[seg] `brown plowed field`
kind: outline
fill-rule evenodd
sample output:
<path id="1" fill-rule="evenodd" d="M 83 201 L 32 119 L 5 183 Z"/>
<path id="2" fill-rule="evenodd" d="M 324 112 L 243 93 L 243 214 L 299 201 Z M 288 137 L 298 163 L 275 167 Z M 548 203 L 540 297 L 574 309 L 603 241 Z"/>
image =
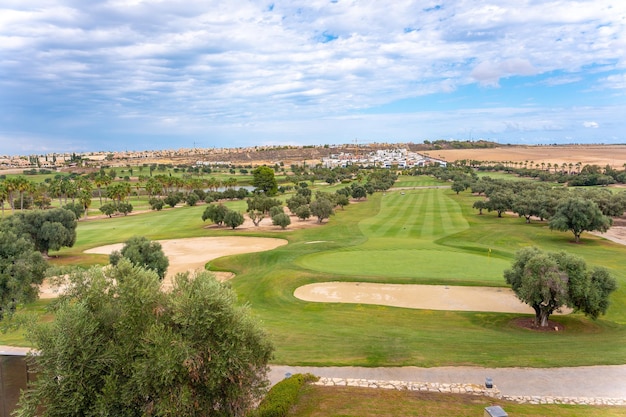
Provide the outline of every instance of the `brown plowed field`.
<path id="1" fill-rule="evenodd" d="M 570 146 L 504 146 L 495 148 L 477 149 L 449 149 L 421 151 L 425 155 L 451 162 L 459 160 L 472 160 L 488 162 L 523 162 L 528 161 L 529 165 L 531 161 L 535 164 L 549 164 L 561 166 L 563 163 L 575 165 L 579 162 L 583 165 L 598 165 L 603 167 L 609 165 L 616 169 L 623 169 L 626 162 L 626 145 L 572 145 Z"/>

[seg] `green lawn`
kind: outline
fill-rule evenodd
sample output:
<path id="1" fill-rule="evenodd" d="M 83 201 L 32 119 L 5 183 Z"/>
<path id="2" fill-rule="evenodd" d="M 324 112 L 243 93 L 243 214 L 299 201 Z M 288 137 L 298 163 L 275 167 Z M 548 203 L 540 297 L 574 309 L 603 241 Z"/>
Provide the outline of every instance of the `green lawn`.
<path id="1" fill-rule="evenodd" d="M 582 245 L 572 244 L 570 234 L 550 231 L 543 223 L 525 224 L 524 220 L 511 216 L 498 218 L 492 213 L 480 216 L 470 207 L 476 198 L 467 192 L 457 195 L 449 189 L 424 188 L 375 194 L 363 202 L 349 205 L 319 227 L 285 232 L 253 232 L 207 229 L 201 219 L 204 206 L 179 208 L 119 218 L 80 222 L 76 246 L 59 252 L 55 262 L 87 264 L 106 261 L 106 257 L 84 256 L 81 250 L 98 245 L 123 241 L 133 235 L 144 235 L 154 239 L 231 234 L 280 237 L 288 239 L 290 244 L 268 252 L 226 257 L 212 262 L 212 268 L 237 272 L 237 276 L 231 283 L 242 303 L 248 303 L 276 345 L 274 363 L 298 365 L 429 366 L 458 365 L 551 367 L 599 364 L 623 364 L 626 357 L 626 266 L 623 261 L 626 248 L 584 233 Z M 515 327 L 511 322 L 518 315 L 494 313 L 419 310 L 370 305 L 304 302 L 294 298 L 293 291 L 303 284 L 336 280 L 383 282 L 419 282 L 473 285 L 505 285 L 501 273 L 510 263 L 516 250 L 526 245 L 537 245 L 548 250 L 565 250 L 584 256 L 588 263 L 608 266 L 619 281 L 620 289 L 614 294 L 608 315 L 595 322 L 577 314 L 553 317 L 566 330 L 558 333 L 536 333 Z M 228 202 L 241 208 L 246 202 Z M 431 181 L 417 177 L 415 181 Z"/>
<path id="2" fill-rule="evenodd" d="M 461 213 L 461 209 L 458 203 L 440 190 L 428 188 L 403 192 L 390 192 L 381 197 L 381 209 L 375 216 L 364 219 L 359 224 L 360 231 L 368 238 L 363 244 L 332 251 L 320 252 L 302 257 L 297 261 L 298 265 L 312 270 L 345 275 L 364 275 L 377 277 L 386 282 L 395 278 L 405 278 L 401 282 L 421 282 L 442 283 L 465 282 L 469 284 L 492 284 L 502 285 L 502 273 L 510 265 L 510 261 L 491 256 L 489 249 L 478 252 L 443 247 L 434 242 L 439 238 L 468 229 L 469 225 Z"/>
<path id="3" fill-rule="evenodd" d="M 616 417 L 626 415 L 624 407 L 565 405 L 538 405 L 520 404 L 484 397 L 453 394 L 443 394 L 379 389 L 339 387 L 323 387 L 308 385 L 303 388 L 297 404 L 286 416 L 291 417 L 325 417 L 329 416 L 346 417 L 386 417 L 407 416 L 452 417 L 483 416 L 485 407 L 499 405 L 511 416 L 538 417 L 586 417 L 591 416 Z"/>

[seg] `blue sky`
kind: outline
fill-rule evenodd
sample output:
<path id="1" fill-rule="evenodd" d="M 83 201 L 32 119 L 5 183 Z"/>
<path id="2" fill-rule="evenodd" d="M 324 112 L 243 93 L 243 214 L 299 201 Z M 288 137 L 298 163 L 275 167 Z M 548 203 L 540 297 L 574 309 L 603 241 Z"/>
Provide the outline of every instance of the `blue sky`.
<path id="1" fill-rule="evenodd" d="M 268 144 L 332 144 L 358 142 L 418 142 L 437 139 L 487 139 L 504 143 L 626 143 L 626 2 L 622 0 L 557 1 L 523 0 L 392 1 L 322 0 L 293 1 L 133 0 L 0 0 L 0 154 L 24 154 L 67 151 L 71 152 L 253 146 Z"/>

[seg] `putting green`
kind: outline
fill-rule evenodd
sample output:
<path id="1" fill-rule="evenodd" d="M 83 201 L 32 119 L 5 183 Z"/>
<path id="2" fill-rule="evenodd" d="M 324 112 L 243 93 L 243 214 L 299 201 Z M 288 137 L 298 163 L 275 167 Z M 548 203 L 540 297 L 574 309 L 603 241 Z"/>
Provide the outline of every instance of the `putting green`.
<path id="1" fill-rule="evenodd" d="M 298 259 L 298 264 L 306 268 L 322 272 L 349 275 L 395 277 L 393 278 L 439 279 L 450 281 L 487 281 L 502 282 L 503 271 L 511 266 L 509 262 L 492 257 L 460 252 L 452 252 L 448 250 L 426 250 L 395 249 L 393 250 L 360 250 L 327 252 L 312 254 Z"/>

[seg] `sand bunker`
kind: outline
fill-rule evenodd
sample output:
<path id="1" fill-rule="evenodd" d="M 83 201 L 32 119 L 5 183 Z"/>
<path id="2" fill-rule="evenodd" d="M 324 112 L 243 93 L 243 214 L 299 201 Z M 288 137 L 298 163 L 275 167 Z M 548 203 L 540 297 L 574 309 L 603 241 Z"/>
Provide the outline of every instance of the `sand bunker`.
<path id="1" fill-rule="evenodd" d="M 498 312 L 535 314 L 533 310 L 527 305 L 519 301 L 511 289 L 504 288 L 431 285 L 389 284 L 354 282 L 326 282 L 306 285 L 295 289 L 294 296 L 304 301 L 321 302 L 332 302 L 370 304 L 419 309 Z M 569 312 L 563 311 L 564 315 Z"/>
<path id="2" fill-rule="evenodd" d="M 231 255 L 265 251 L 273 249 L 287 244 L 287 240 L 275 238 L 265 238 L 237 236 L 233 237 L 206 237 L 164 240 L 159 241 L 169 261 L 169 265 L 166 276 L 162 283 L 164 289 L 170 288 L 172 284 L 172 279 L 177 273 L 204 270 L 205 264 L 211 260 L 224 256 Z M 45 282 L 40 288 L 40 298 L 56 298 L 62 290 Z M 123 242 L 89 249 L 84 253 L 99 254 L 108 254 L 123 247 Z M 234 274 L 227 272 L 215 272 L 216 277 L 221 280 L 230 279 Z"/>

